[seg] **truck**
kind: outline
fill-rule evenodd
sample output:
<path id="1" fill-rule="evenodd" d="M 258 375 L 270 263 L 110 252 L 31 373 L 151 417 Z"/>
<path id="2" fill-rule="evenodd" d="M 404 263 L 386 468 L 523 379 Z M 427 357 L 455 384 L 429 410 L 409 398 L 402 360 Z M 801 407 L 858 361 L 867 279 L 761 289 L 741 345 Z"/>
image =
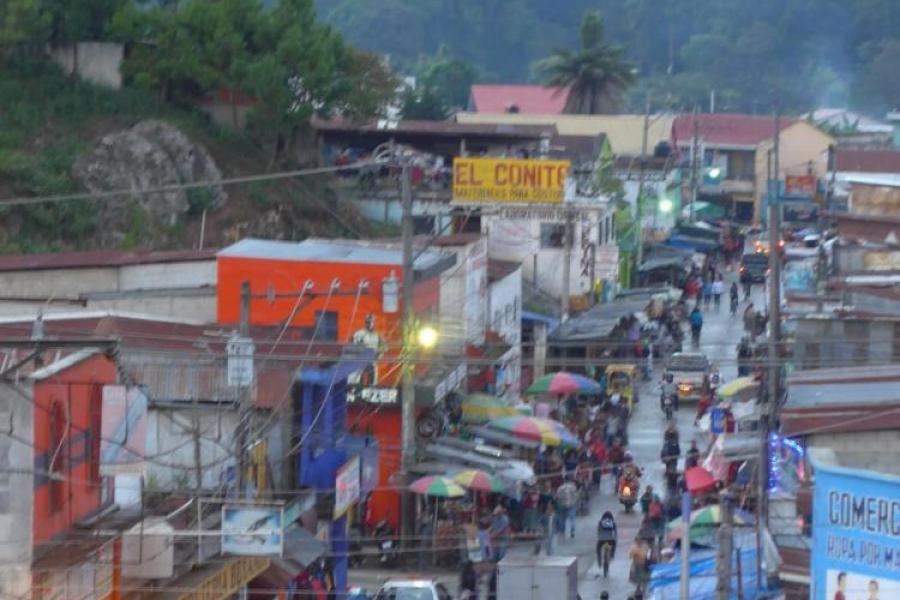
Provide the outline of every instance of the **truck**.
<path id="1" fill-rule="evenodd" d="M 578 600 L 578 558 L 573 556 L 510 556 L 503 559 L 498 563 L 497 600 Z"/>

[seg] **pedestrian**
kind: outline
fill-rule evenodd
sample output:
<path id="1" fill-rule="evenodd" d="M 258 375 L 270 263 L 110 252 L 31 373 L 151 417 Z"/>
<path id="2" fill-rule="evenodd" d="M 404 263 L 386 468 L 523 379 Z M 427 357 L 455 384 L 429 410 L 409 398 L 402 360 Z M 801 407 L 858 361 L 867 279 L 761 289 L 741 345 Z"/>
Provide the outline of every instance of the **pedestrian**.
<path id="1" fill-rule="evenodd" d="M 509 545 L 510 523 L 505 510 L 500 504 L 494 510 L 494 516 L 492 520 L 490 530 L 493 553 L 493 560 L 499 562 L 505 555 Z"/>
<path id="2" fill-rule="evenodd" d="M 703 280 L 702 289 L 703 303 L 705 308 L 708 309 L 712 298 L 712 282 L 707 278 Z"/>
<path id="3" fill-rule="evenodd" d="M 522 503 L 524 512 L 524 532 L 531 533 L 537 530 L 538 524 L 540 494 L 534 486 L 529 486 L 524 494 Z"/>
<path id="4" fill-rule="evenodd" d="M 493 555 L 493 550 L 491 542 L 491 534 L 490 530 L 491 526 L 491 520 L 485 513 L 479 520 L 477 537 L 480 551 L 481 561 L 490 561 Z"/>
<path id="5" fill-rule="evenodd" d="M 749 300 L 751 296 L 752 288 L 752 281 L 748 274 L 745 278 L 743 282 L 744 292 L 744 297 L 745 301 Z"/>
<path id="6" fill-rule="evenodd" d="M 466 560 L 461 571 L 459 588 L 461 594 L 467 593 L 470 600 L 477 600 L 478 596 L 478 576 L 476 572 L 472 561 Z"/>
<path id="7" fill-rule="evenodd" d="M 553 556 L 555 549 L 555 540 L 558 526 L 554 504 L 551 500 L 547 504 L 541 519 L 541 524 L 543 531 L 545 550 L 546 556 Z M 537 548 L 539 550 L 540 544 L 539 542 Z"/>
<path id="8" fill-rule="evenodd" d="M 685 463 L 685 470 L 698 466 L 699 462 L 699 451 L 696 440 L 692 440 L 689 450 L 687 451 Z"/>
<path id="9" fill-rule="evenodd" d="M 645 517 L 647 516 L 648 510 L 653 497 L 653 490 L 652 485 L 648 485 L 640 498 L 641 513 Z"/>
<path id="10" fill-rule="evenodd" d="M 661 546 L 665 531 L 665 520 L 664 507 L 659 496 L 655 494 L 649 505 L 647 515 L 654 533 L 658 545 Z"/>
<path id="11" fill-rule="evenodd" d="M 718 311 L 720 309 L 721 299 L 724 292 L 724 282 L 720 273 L 712 284 L 712 293 L 714 300 L 715 309 Z"/>
<path id="12" fill-rule="evenodd" d="M 567 524 L 569 525 L 570 537 L 574 539 L 576 520 L 576 511 L 578 499 L 578 490 L 576 485 L 571 479 L 567 479 L 558 489 L 556 493 L 556 499 L 560 509 L 561 529 L 564 534 Z"/>

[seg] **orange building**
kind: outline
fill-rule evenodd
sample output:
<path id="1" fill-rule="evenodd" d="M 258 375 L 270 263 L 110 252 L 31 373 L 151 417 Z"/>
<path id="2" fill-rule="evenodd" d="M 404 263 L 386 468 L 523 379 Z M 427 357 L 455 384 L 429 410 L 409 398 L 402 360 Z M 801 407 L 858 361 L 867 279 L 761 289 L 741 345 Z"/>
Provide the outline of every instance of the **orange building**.
<path id="1" fill-rule="evenodd" d="M 248 321 L 250 325 L 288 325 L 306 330 L 308 338 L 317 342 L 358 343 L 376 349 L 380 358 L 375 367 L 352 376 L 347 394 L 347 429 L 372 434 L 379 442 L 379 488 L 390 487 L 390 476 L 400 467 L 400 351 L 402 344 L 402 250 L 399 244 L 369 241 L 311 239 L 300 243 L 246 239 L 220 251 L 218 255 L 218 321 L 224 324 L 238 324 L 241 318 L 241 289 L 244 282 L 249 283 L 250 295 Z M 416 406 L 422 432 L 430 428 L 438 418 L 431 412 L 447 394 L 464 384 L 465 363 L 440 363 L 417 371 Z M 415 263 L 414 312 L 422 322 L 436 322 L 439 316 L 440 274 L 455 264 L 455 256 L 433 251 L 418 253 Z M 377 489 L 367 505 L 370 523 L 386 518 L 396 527 L 399 514 L 399 495 L 387 489 Z"/>

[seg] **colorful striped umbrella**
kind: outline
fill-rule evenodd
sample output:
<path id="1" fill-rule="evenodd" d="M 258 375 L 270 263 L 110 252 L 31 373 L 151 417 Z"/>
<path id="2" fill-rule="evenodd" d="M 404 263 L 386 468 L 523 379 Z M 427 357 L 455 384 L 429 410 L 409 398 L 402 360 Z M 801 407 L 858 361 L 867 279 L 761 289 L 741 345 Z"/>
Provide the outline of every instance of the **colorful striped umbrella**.
<path id="1" fill-rule="evenodd" d="M 578 447 L 580 443 L 577 437 L 564 426 L 556 421 L 537 417 L 517 416 L 511 416 L 491 420 L 487 426 L 524 439 L 534 440 L 550 446 Z"/>
<path id="2" fill-rule="evenodd" d="M 464 420 L 471 423 L 482 423 L 494 418 L 516 415 L 517 413 L 516 409 L 506 403 L 502 399 L 486 394 L 470 394 L 462 403 L 462 415 Z"/>
<path id="3" fill-rule="evenodd" d="M 459 484 L 452 479 L 444 476 L 427 476 L 414 481 L 410 486 L 410 490 L 417 494 L 445 498 L 454 498 L 464 496 L 466 492 Z"/>
<path id="4" fill-rule="evenodd" d="M 532 394 L 538 394 L 542 393 L 555 395 L 578 394 L 593 395 L 600 394 L 602 390 L 601 386 L 593 380 L 584 376 L 567 372 L 556 372 L 544 376 L 538 379 L 527 389 L 527 393 Z"/>
<path id="5" fill-rule="evenodd" d="M 704 507 L 693 511 L 690 517 L 690 540 L 695 542 L 707 540 L 715 534 L 721 522 L 722 514 L 720 505 L 716 504 Z M 684 524 L 681 517 L 668 522 L 666 539 L 667 543 L 671 543 L 682 538 Z M 734 523 L 738 525 L 748 525 L 754 522 L 754 516 L 746 511 L 735 509 L 734 514 Z"/>
<path id="6" fill-rule="evenodd" d="M 503 492 L 505 488 L 504 484 L 496 477 L 484 471 L 477 469 L 471 469 L 458 472 L 452 479 L 466 488 L 472 490 L 495 493 Z"/>

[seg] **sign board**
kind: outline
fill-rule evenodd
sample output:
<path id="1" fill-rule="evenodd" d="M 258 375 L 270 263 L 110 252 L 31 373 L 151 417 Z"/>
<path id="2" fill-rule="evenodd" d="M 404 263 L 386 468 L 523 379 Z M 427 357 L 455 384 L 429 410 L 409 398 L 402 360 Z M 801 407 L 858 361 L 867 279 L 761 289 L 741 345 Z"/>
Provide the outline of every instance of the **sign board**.
<path id="1" fill-rule="evenodd" d="M 817 193 L 817 179 L 815 175 L 789 175 L 785 176 L 784 191 L 785 196 L 796 198 L 811 198 Z"/>
<path id="2" fill-rule="evenodd" d="M 241 505 L 222 505 L 222 554 L 253 556 L 281 556 L 283 549 L 283 520 L 282 505 L 256 505 L 245 504 Z"/>
<path id="3" fill-rule="evenodd" d="M 248 387 L 252 385 L 254 376 L 254 360 L 255 346 L 252 339 L 235 336 L 230 339 L 226 345 L 227 363 L 227 385 L 230 387 Z"/>
<path id="4" fill-rule="evenodd" d="M 359 501 L 360 497 L 360 484 L 361 480 L 360 459 L 358 455 L 350 459 L 336 472 L 335 479 L 335 490 L 334 519 L 338 519 L 346 513 L 352 505 Z"/>
<path id="5" fill-rule="evenodd" d="M 900 598 L 900 478 L 857 469 L 850 470 L 832 466 L 815 465 L 815 486 L 813 508 L 813 547 L 811 561 L 811 600 L 831 600 L 842 597 L 849 600 L 859 598 Z"/>
<path id="6" fill-rule="evenodd" d="M 101 475 L 139 475 L 144 473 L 144 458 L 146 443 L 148 400 L 146 394 L 139 387 L 127 387 L 123 385 L 104 385 L 102 392 L 101 435 L 100 450 L 101 456 L 100 471 Z"/>
<path id="7" fill-rule="evenodd" d="M 519 203 L 558 204 L 564 201 L 566 180 L 571 166 L 569 161 L 515 159 L 511 158 L 468 158 L 456 157 L 453 164 L 453 202 L 458 203 Z"/>
<path id="8" fill-rule="evenodd" d="M 347 389 L 347 403 L 365 403 L 381 405 L 399 405 L 399 390 L 395 387 L 390 387 L 360 386 L 350 385 Z"/>

